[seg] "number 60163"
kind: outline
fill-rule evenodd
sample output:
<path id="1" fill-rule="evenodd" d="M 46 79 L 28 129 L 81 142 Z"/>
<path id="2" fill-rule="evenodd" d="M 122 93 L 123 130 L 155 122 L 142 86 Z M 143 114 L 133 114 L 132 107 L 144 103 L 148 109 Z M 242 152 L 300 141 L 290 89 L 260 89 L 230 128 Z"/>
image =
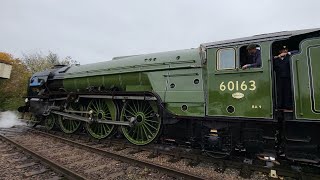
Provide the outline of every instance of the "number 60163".
<path id="1" fill-rule="evenodd" d="M 244 91 L 248 90 L 252 91 L 256 90 L 256 84 L 254 80 L 250 80 L 249 82 L 248 80 L 248 84 L 246 81 L 238 82 L 240 81 L 232 81 L 224 82 L 224 81 L 220 83 L 220 90 L 223 91 L 227 90 L 232 91 L 236 90 L 237 91 L 241 90 Z"/>

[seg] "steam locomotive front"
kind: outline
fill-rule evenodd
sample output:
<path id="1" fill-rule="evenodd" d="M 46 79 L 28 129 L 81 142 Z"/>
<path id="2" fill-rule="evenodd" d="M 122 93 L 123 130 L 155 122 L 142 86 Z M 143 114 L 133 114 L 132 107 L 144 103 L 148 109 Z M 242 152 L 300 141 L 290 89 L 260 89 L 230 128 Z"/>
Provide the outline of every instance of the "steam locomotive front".
<path id="1" fill-rule="evenodd" d="M 54 78 L 58 73 L 63 71 L 64 70 L 69 68 L 68 66 L 62 65 L 57 65 L 52 68 L 53 69 L 48 69 L 44 71 L 33 74 L 28 83 L 27 96 L 25 100 L 26 104 L 25 105 L 18 108 L 18 111 L 23 113 L 27 112 L 31 112 L 39 116 L 43 114 L 48 102 L 43 102 L 43 97 L 46 97 L 49 93 L 50 92 L 63 88 L 62 85 L 62 80 L 54 80 Z"/>

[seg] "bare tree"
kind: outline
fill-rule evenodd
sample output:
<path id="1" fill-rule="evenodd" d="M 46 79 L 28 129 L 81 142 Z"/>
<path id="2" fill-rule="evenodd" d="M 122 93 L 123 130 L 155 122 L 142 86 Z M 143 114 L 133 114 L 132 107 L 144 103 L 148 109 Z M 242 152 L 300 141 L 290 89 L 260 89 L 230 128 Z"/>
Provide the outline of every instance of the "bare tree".
<path id="1" fill-rule="evenodd" d="M 52 68 L 55 65 L 67 65 L 78 64 L 78 62 L 74 60 L 69 56 L 65 57 L 62 59 L 61 60 L 57 54 L 50 51 L 49 51 L 47 55 L 45 55 L 41 52 L 38 52 L 30 54 L 23 54 L 23 58 L 22 59 L 23 61 L 32 73 L 38 72 L 43 70 Z"/>

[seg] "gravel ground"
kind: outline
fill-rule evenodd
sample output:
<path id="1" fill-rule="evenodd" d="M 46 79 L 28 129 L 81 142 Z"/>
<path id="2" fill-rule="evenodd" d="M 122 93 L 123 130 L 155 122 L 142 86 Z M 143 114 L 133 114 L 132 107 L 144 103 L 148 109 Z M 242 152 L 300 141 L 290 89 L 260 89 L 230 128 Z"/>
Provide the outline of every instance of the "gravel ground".
<path id="1" fill-rule="evenodd" d="M 68 168 L 83 175 L 92 179 L 158 179 L 175 179 L 161 173 L 151 170 L 144 168 L 136 167 L 129 164 L 118 161 L 108 158 L 104 156 L 93 153 L 59 142 L 47 137 L 40 136 L 36 134 L 27 133 L 23 135 L 15 136 L 15 140 L 33 150 L 37 151 L 41 155 L 47 157 L 56 162 L 63 165 Z"/>
<path id="2" fill-rule="evenodd" d="M 19 168 L 17 167 L 29 163 L 33 163 L 37 162 L 26 155 L 20 152 L 20 151 L 13 148 L 9 145 L 2 141 L 0 141 L 0 150 L 1 148 L 0 155 L 0 165 L 1 169 L 0 174 L 0 179 L 3 180 L 19 180 L 23 179 L 32 180 L 38 180 L 49 179 L 55 177 L 59 177 L 59 175 L 42 165 L 37 163 L 37 164 L 29 167 L 23 168 Z M 47 169 L 47 172 L 41 174 L 35 175 L 28 177 L 24 175 L 27 173 L 31 173 L 31 172 L 40 170 L 43 169 Z"/>
<path id="3" fill-rule="evenodd" d="M 217 167 L 215 164 L 201 163 L 194 167 L 189 166 L 188 163 L 191 161 L 186 159 L 181 159 L 180 161 L 173 163 L 168 162 L 171 158 L 171 156 L 165 155 L 160 155 L 157 157 L 149 159 L 150 152 L 144 151 L 138 153 L 132 154 L 129 153 L 134 149 L 128 148 L 124 149 L 120 151 L 116 151 L 114 147 L 108 147 L 106 148 L 102 148 L 102 149 L 124 155 L 151 162 L 157 164 L 164 165 L 168 167 L 189 172 L 193 174 L 199 175 L 206 179 L 210 179 L 237 180 L 246 180 L 238 175 L 240 174 L 239 170 L 227 168 L 223 173 L 216 172 L 215 170 Z M 254 172 L 252 176 L 249 180 L 267 180 L 268 178 L 265 174 L 256 172 Z"/>
<path id="4" fill-rule="evenodd" d="M 76 172 L 78 172 L 91 179 L 176 179 L 151 169 L 143 168 L 124 163 L 118 161 L 71 146 L 57 140 L 31 133 L 25 133 L 22 135 L 16 136 L 15 139 L 24 145 L 35 150 L 40 154 L 60 163 Z M 245 179 L 239 176 L 239 170 L 231 169 L 227 168 L 223 173 L 216 172 L 217 167 L 215 164 L 205 163 L 201 163 L 194 167 L 190 167 L 188 164 L 190 160 L 182 159 L 180 161 L 173 163 L 167 162 L 172 157 L 165 155 L 160 155 L 152 159 L 147 158 L 151 152 L 143 151 L 133 154 L 129 153 L 135 149 L 127 148 L 118 151 L 117 144 L 106 148 L 103 144 L 91 145 L 105 150 L 147 161 L 157 164 L 166 166 L 173 169 L 177 169 L 199 175 L 206 179 L 240 180 Z M 254 172 L 250 179 L 255 180 L 263 180 L 268 179 L 267 175 L 258 172 Z M 74 140 L 78 142 L 90 144 L 95 144 L 83 139 Z"/>

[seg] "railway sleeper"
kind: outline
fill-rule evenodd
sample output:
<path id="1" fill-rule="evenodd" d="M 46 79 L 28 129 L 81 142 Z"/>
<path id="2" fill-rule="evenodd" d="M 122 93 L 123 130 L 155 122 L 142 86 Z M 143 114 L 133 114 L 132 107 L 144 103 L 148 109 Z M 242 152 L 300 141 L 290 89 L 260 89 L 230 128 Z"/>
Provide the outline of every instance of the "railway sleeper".
<path id="1" fill-rule="evenodd" d="M 153 152 L 149 154 L 148 157 L 150 159 L 152 159 L 158 157 L 160 154 L 158 149 L 155 149 L 152 151 Z"/>
<path id="2" fill-rule="evenodd" d="M 128 148 L 124 143 L 122 144 L 121 144 L 118 146 L 113 148 L 114 151 L 121 151 Z"/>
<path id="3" fill-rule="evenodd" d="M 139 153 L 143 151 L 140 147 L 137 148 L 129 152 L 129 154 L 135 154 Z"/>

